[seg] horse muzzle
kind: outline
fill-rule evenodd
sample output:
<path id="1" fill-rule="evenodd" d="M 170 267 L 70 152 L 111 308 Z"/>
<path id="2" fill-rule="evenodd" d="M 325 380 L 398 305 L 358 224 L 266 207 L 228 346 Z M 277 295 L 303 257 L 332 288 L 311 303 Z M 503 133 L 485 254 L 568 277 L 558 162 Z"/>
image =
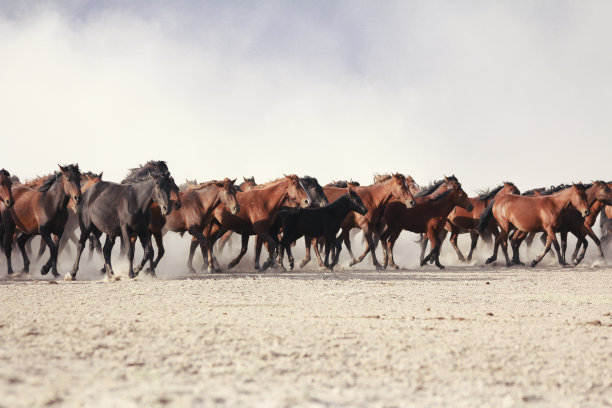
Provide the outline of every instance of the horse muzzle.
<path id="1" fill-rule="evenodd" d="M 169 207 L 165 206 L 160 206 L 160 208 L 161 214 L 165 216 L 169 214 L 170 212 L 170 211 Z"/>
<path id="2" fill-rule="evenodd" d="M 73 200 L 76 206 L 77 205 L 79 204 L 81 200 L 81 196 L 79 196 L 75 195 L 74 197 L 73 195 Z"/>
<path id="3" fill-rule="evenodd" d="M 416 204 L 417 203 L 413 200 L 406 200 L 406 204 L 405 202 L 407 208 L 413 208 Z"/>
<path id="4" fill-rule="evenodd" d="M 9 199 L 5 200 L 5 204 L 7 208 L 11 208 L 14 204 L 14 199 L 10 198 L 12 199 Z"/>
<path id="5" fill-rule="evenodd" d="M 305 199 L 303 202 L 302 207 L 305 208 L 306 208 L 310 206 L 310 201 L 309 199 Z"/>
<path id="6" fill-rule="evenodd" d="M 587 217 L 590 213 L 591 212 L 587 209 L 588 210 L 583 210 L 582 212 L 582 216 L 585 217 Z"/>
<path id="7" fill-rule="evenodd" d="M 237 205 L 231 207 L 231 211 L 232 215 L 233 215 L 237 214 L 240 210 L 240 207 Z"/>

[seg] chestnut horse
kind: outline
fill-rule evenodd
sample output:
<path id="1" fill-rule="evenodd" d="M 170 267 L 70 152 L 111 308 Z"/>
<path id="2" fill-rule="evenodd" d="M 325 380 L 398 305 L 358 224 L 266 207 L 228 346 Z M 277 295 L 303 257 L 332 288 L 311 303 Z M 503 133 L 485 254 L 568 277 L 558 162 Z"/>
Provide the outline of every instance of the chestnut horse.
<path id="1" fill-rule="evenodd" d="M 381 223 L 382 231 L 380 237 L 383 253 L 385 267 L 389 265 L 394 268 L 400 268 L 395 263 L 393 257 L 393 249 L 396 241 L 403 230 L 424 234 L 431 243 L 431 252 L 420 261 L 421 266 L 425 265 L 432 258 L 437 266 L 443 270 L 444 266 L 439 261 L 439 255 L 441 242 L 439 236 L 444 227 L 449 213 L 456 207 L 461 207 L 469 211 L 473 210 L 473 206 L 458 180 L 453 176 L 444 178 L 445 191 L 440 193 L 443 184 L 437 184 L 431 189 L 423 191 L 424 194 L 415 196 L 416 204 L 413 208 L 407 209 L 397 203 L 390 203 L 385 210 Z"/>
<path id="2" fill-rule="evenodd" d="M 11 208 L 2 210 L 2 219 L 5 230 L 4 243 L 4 248 L 7 261 L 8 273 L 12 275 L 11 257 L 13 236 L 16 229 L 20 234 L 16 239 L 23 258 L 25 272 L 29 272 L 29 266 L 30 262 L 25 249 L 26 242 L 33 236 L 39 234 L 43 238 L 50 250 L 50 259 L 42 266 L 41 274 L 46 275 L 51 269 L 54 277 L 59 275 L 57 271 L 57 244 L 61 238 L 68 218 L 68 203 L 71 199 L 76 206 L 81 201 L 80 174 L 78 164 L 73 165 L 59 166 L 60 172 L 46 178 L 45 182 L 37 189 L 21 185 L 13 188 L 14 204 Z"/>
<path id="3" fill-rule="evenodd" d="M 561 238 L 561 256 L 566 261 L 567 236 L 570 231 L 577 239 L 576 247 L 571 259 L 573 265 L 578 265 L 584 257 L 588 244 L 586 237 L 587 235 L 594 241 L 598 248 L 600 257 L 604 260 L 604 255 L 599 239 L 592 229 L 596 219 L 604 206 L 612 203 L 612 191 L 607 183 L 600 181 L 594 181 L 593 183 L 585 186 L 586 188 L 587 201 L 589 205 L 589 215 L 583 218 L 579 212 L 573 208 L 566 209 L 563 213 L 562 225 L 559 230 Z M 519 248 L 522 240 L 520 236 L 512 241 L 513 247 Z M 547 235 L 545 231 L 542 235 L 544 243 Z M 577 256 L 581 246 L 583 246 L 582 252 Z"/>
<path id="4" fill-rule="evenodd" d="M 188 232 L 203 248 L 203 252 L 208 252 L 208 272 L 214 272 L 213 250 L 207 238 L 203 234 L 203 230 L 214 220 L 213 212 L 218 205 L 223 204 L 234 215 L 241 209 L 236 198 L 237 189 L 234 185 L 235 180 L 226 179 L 222 181 L 212 181 L 201 184 L 199 188 L 191 187 L 187 190 L 180 191 L 179 195 L 182 205 L 180 209 L 176 209 L 166 217 L 165 228 L 171 231 L 181 233 Z M 192 256 L 190 256 L 187 265 L 190 272 L 195 272 L 192 263 Z M 153 234 L 161 234 L 161 231 L 154 231 Z M 160 260 L 156 259 L 155 265 Z"/>
<path id="5" fill-rule="evenodd" d="M 543 252 L 531 262 L 531 266 L 535 267 L 548 252 L 553 244 L 558 256 L 558 260 L 561 265 L 568 265 L 561 256 L 559 245 L 555 235 L 563 225 L 563 211 L 572 207 L 579 211 L 582 216 L 586 217 L 589 213 L 589 207 L 586 194 L 586 188 L 581 184 L 573 184 L 571 187 L 548 196 L 533 197 L 514 195 L 508 195 L 492 201 L 483 212 L 479 221 L 478 229 L 481 233 L 485 231 L 491 218 L 494 218 L 501 231 L 496 240 L 493 255 L 485 262 L 488 264 L 496 260 L 499 246 L 501 244 L 506 260 L 507 267 L 520 262 L 517 248 L 513 255 L 513 263 L 509 259 L 507 249 L 509 232 L 513 229 L 525 232 L 548 232 L 546 246 Z"/>
<path id="6" fill-rule="evenodd" d="M 220 238 L 217 239 L 217 248 L 219 253 L 221 253 L 225 247 L 230 241 L 233 231 L 229 230 L 226 230 L 225 233 L 222 233 Z M 254 177 L 247 178 L 243 177 L 243 182 L 236 187 L 240 192 L 250 191 L 249 190 L 257 185 L 255 181 Z M 198 242 L 195 238 L 192 238 L 192 245 L 197 246 Z M 206 268 L 206 263 L 202 266 Z"/>
<path id="7" fill-rule="evenodd" d="M 213 244 L 221 228 L 229 229 L 242 235 L 242 245 L 241 250 L 237 257 L 228 264 L 229 270 L 239 263 L 246 252 L 250 235 L 257 235 L 263 242 L 267 243 L 270 258 L 263 264 L 263 269 L 273 265 L 276 248 L 276 240 L 271 236 L 269 231 L 275 220 L 278 212 L 282 206 L 300 206 L 305 208 L 310 205 L 310 200 L 298 176 L 294 175 L 286 175 L 282 178 L 262 185 L 256 186 L 245 192 L 237 192 L 236 196 L 240 210 L 237 214 L 233 214 L 225 205 L 219 205 L 214 212 L 216 222 L 204 230 L 204 235 Z M 260 269 L 258 256 L 256 257 L 254 266 L 256 270 Z M 195 249 L 192 241 L 190 256 Z"/>
<path id="8" fill-rule="evenodd" d="M 512 182 L 503 182 L 503 184 L 490 191 L 484 192 L 475 197 L 469 199 L 473 206 L 473 210 L 470 213 L 461 207 L 457 207 L 449 214 L 445 228 L 446 230 L 452 232 L 449 241 L 455 250 L 460 261 L 464 262 L 466 261 L 457 244 L 458 235 L 464 233 L 470 233 L 471 241 L 470 251 L 467 257 L 467 262 L 471 261 L 473 253 L 477 245 L 477 242 L 480 235 L 477 230 L 477 227 L 480 216 L 491 200 L 497 198 L 510 194 L 520 194 L 519 190 Z M 488 232 L 497 238 L 497 229 L 492 227 Z M 483 239 L 487 236 L 491 235 L 483 235 Z"/>
<path id="9" fill-rule="evenodd" d="M 343 221 L 341 225 L 342 229 L 342 237 L 352 258 L 350 267 L 362 261 L 368 252 L 372 251 L 372 261 L 376 269 L 383 269 L 376 258 L 374 250 L 375 246 L 373 234 L 376 232 L 376 227 L 388 203 L 394 198 L 397 200 L 398 205 L 408 208 L 412 208 L 415 204 L 413 195 L 407 183 L 407 178 L 403 175 L 398 173 L 396 174 L 378 177 L 377 182 L 369 186 L 359 186 L 351 188 L 359 196 L 368 210 L 365 215 L 359 214 L 355 212 L 350 212 Z M 363 232 L 367 244 L 367 248 L 359 258 L 355 259 L 350 248 L 350 240 L 349 233 L 352 228 L 360 228 Z M 334 201 L 346 194 L 347 189 L 331 187 L 324 187 L 324 191 L 329 201 Z M 408 179 L 413 183 L 412 177 Z"/>

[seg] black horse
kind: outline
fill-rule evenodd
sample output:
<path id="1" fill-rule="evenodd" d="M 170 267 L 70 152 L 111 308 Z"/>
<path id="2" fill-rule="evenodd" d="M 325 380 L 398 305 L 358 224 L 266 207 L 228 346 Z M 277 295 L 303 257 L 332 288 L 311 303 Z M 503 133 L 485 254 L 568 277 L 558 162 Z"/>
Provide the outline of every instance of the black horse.
<path id="1" fill-rule="evenodd" d="M 129 184 L 119 184 L 103 181 L 96 184 L 85 192 L 82 203 L 79 209 L 79 221 L 81 233 L 77 248 L 77 256 L 70 276 L 66 275 L 67 279 L 74 280 L 78 270 L 80 258 L 86 241 L 91 233 L 99 237 L 102 233 L 106 233 L 106 239 L 103 249 L 107 278 L 111 278 L 113 274 L 111 263 L 111 253 L 116 237 L 121 236 L 127 247 L 127 255 L 129 263 L 129 278 L 135 278 L 133 266 L 134 249 L 135 239 L 139 238 L 145 252 L 145 258 L 152 258 L 152 248 L 149 244 L 151 233 L 149 227 L 151 219 L 151 205 L 155 202 L 160 208 L 162 215 L 170 213 L 172 209 L 170 198 L 170 193 L 174 183 L 167 173 L 160 173 L 152 172 L 141 181 L 133 182 Z"/>
<path id="2" fill-rule="evenodd" d="M 281 269 L 285 269 L 283 263 L 283 256 L 286 249 L 291 270 L 294 266 L 294 259 L 291 253 L 291 245 L 294 241 L 303 236 L 310 237 L 325 237 L 325 267 L 331 270 L 338 260 L 339 250 L 337 250 L 331 265 L 329 261 L 329 255 L 332 245 L 337 246 L 336 235 L 340 228 L 341 223 L 351 210 L 363 215 L 367 214 L 367 209 L 358 195 L 349 188 L 347 194 L 342 196 L 331 204 L 318 208 L 308 208 L 289 211 L 285 210 L 279 212 L 275 225 L 282 228 L 283 233 L 279 248 L 278 261 Z"/>

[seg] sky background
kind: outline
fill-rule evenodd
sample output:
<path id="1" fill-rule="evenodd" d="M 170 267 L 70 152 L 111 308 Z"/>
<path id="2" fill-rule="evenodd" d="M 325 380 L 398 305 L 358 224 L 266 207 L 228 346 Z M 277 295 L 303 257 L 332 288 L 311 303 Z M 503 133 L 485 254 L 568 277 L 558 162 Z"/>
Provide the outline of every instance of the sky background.
<path id="1" fill-rule="evenodd" d="M 374 172 L 403 172 L 422 184 L 455 173 L 469 194 L 505 180 L 514 181 L 520 189 L 580 180 L 611 179 L 612 77 L 612 2 L 606 1 L 250 1 L 58 1 L 0 0 L 0 166 L 25 179 L 57 170 L 57 165 L 78 162 L 83 170 L 103 171 L 107 180 L 119 181 L 128 169 L 148 160 L 166 160 L 176 180 L 252 176 L 260 183 L 287 173 L 316 176 L 322 184 L 334 179 L 354 179 L 368 185 Z"/>

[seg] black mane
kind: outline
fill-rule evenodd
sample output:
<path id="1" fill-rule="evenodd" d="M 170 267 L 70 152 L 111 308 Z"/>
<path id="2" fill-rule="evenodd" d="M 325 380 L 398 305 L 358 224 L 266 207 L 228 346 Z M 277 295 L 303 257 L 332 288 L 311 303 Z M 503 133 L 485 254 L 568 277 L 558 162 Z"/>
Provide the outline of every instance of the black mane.
<path id="1" fill-rule="evenodd" d="M 53 184 L 63 176 L 63 172 L 56 172 L 51 175 L 47 177 L 47 178 L 43 183 L 37 190 L 41 192 L 48 191 Z M 76 173 L 79 178 L 80 176 L 80 171 L 78 165 L 69 164 L 69 165 L 62 166 L 65 171 L 72 172 Z"/>
<path id="2" fill-rule="evenodd" d="M 501 185 L 496 187 L 492 189 L 483 190 L 478 192 L 478 196 L 477 199 L 481 201 L 486 201 L 493 198 L 505 185 L 503 184 Z"/>
<path id="3" fill-rule="evenodd" d="M 145 179 L 151 174 L 155 174 L 161 176 L 167 175 L 168 177 L 170 173 L 165 161 L 149 161 L 144 165 L 140 165 L 139 167 L 130 169 L 127 176 L 121 181 L 121 184 L 125 184 L 134 183 L 141 181 Z"/>

